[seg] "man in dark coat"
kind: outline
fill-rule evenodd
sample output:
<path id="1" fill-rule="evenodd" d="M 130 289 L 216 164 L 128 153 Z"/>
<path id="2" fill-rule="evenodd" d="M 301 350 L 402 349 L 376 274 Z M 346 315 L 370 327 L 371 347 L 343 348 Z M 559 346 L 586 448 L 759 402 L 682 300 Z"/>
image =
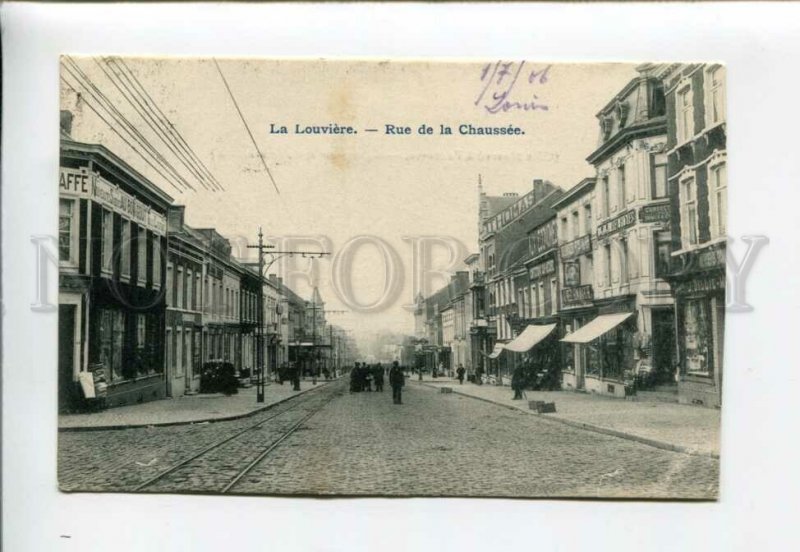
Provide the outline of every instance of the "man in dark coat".
<path id="1" fill-rule="evenodd" d="M 525 384 L 524 378 L 524 374 L 522 366 L 517 366 L 513 373 L 512 377 L 511 386 L 514 391 L 514 395 L 513 400 L 518 400 L 522 399 L 522 392 L 524 388 Z"/>
<path id="2" fill-rule="evenodd" d="M 460 363 L 459 365 L 456 372 L 457 374 L 457 378 L 459 382 L 459 384 L 463 384 L 464 377 L 465 373 L 465 368 Z"/>
<path id="3" fill-rule="evenodd" d="M 393 394 L 393 404 L 402 404 L 402 388 L 404 385 L 404 375 L 397 361 L 394 361 L 393 365 L 389 373 L 389 382 L 392 388 Z"/>
<path id="4" fill-rule="evenodd" d="M 300 369 L 295 362 L 290 363 L 289 372 L 291 381 L 293 385 L 293 390 L 300 391 Z"/>
<path id="5" fill-rule="evenodd" d="M 360 375 L 360 363 L 356 362 L 350 373 L 350 392 L 359 392 L 361 391 L 359 379 Z"/>
<path id="6" fill-rule="evenodd" d="M 384 385 L 384 371 L 383 367 L 378 363 L 373 370 L 373 379 L 375 383 L 375 391 L 382 392 Z"/>

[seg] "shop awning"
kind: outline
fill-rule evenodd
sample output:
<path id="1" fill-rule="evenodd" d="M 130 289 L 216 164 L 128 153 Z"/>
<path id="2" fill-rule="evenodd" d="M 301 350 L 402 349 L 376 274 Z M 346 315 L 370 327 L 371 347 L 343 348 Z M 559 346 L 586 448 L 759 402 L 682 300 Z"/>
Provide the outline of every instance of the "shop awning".
<path id="1" fill-rule="evenodd" d="M 506 350 L 519 353 L 527 352 L 544 339 L 555 329 L 556 324 L 550 324 L 546 325 L 528 325 L 523 332 L 505 346 Z"/>
<path id="2" fill-rule="evenodd" d="M 492 353 L 488 354 L 481 352 L 485 356 L 491 359 L 495 359 L 499 357 L 505 347 L 505 345 L 501 343 L 496 343 L 494 349 Z"/>
<path id="3" fill-rule="evenodd" d="M 620 313 L 618 314 L 599 315 L 587 324 L 563 338 L 560 341 L 574 343 L 587 343 L 594 340 L 613 329 L 633 315 L 633 313 Z"/>

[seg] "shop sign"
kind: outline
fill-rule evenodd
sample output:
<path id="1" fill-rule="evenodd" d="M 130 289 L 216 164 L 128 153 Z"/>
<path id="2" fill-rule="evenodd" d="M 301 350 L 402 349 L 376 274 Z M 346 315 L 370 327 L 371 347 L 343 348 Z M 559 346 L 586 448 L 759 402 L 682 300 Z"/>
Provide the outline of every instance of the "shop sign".
<path id="1" fill-rule="evenodd" d="M 562 306 L 567 307 L 581 305 L 593 302 L 593 287 L 590 285 L 584 285 L 582 286 L 572 287 L 566 288 L 562 290 Z"/>
<path id="2" fill-rule="evenodd" d="M 81 169 L 65 168 L 60 168 L 59 189 L 59 193 L 63 195 L 82 197 L 90 197 L 94 188 L 94 183 L 97 177 L 95 173 L 89 173 L 85 168 Z"/>
<path id="3" fill-rule="evenodd" d="M 580 286 L 580 264 L 577 260 L 572 262 L 564 262 L 564 281 L 566 287 L 573 287 Z"/>
<path id="4" fill-rule="evenodd" d="M 485 233 L 499 230 L 518 217 L 531 209 L 535 204 L 535 194 L 531 191 L 507 208 L 484 223 L 483 228 Z"/>
<path id="5" fill-rule="evenodd" d="M 697 265 L 699 269 L 707 269 L 719 267 L 725 265 L 726 259 L 725 249 L 714 249 L 704 251 L 697 254 Z"/>
<path id="6" fill-rule="evenodd" d="M 611 234 L 633 225 L 636 223 L 636 212 L 633 210 L 629 210 L 613 219 L 598 226 L 597 233 L 598 238 Z"/>
<path id="7" fill-rule="evenodd" d="M 560 251 L 561 257 L 564 259 L 568 259 L 573 257 L 591 252 L 591 235 L 587 234 L 561 246 Z"/>
<path id="8" fill-rule="evenodd" d="M 153 211 L 143 203 L 114 185 L 101 178 L 96 178 L 94 195 L 98 202 L 128 218 L 138 224 L 149 228 L 162 235 L 166 233 L 166 218 L 162 215 Z"/>
<path id="9" fill-rule="evenodd" d="M 532 267 L 529 273 L 530 279 L 537 279 L 541 277 L 555 272 L 555 262 L 552 258 L 547 261 L 539 264 Z"/>
<path id="10" fill-rule="evenodd" d="M 721 291 L 725 291 L 726 280 L 724 275 L 714 275 L 716 276 L 699 277 L 689 280 L 677 283 L 674 288 L 675 295 L 687 295 L 699 293 L 708 293 Z"/>
<path id="11" fill-rule="evenodd" d="M 535 257 L 544 252 L 557 246 L 557 231 L 556 220 L 552 219 L 534 230 L 530 235 L 530 247 L 531 255 Z"/>
<path id="12" fill-rule="evenodd" d="M 640 208 L 639 213 L 639 221 L 643 223 L 665 222 L 669 222 L 671 218 L 671 213 L 670 206 L 667 202 L 662 204 L 647 205 Z"/>

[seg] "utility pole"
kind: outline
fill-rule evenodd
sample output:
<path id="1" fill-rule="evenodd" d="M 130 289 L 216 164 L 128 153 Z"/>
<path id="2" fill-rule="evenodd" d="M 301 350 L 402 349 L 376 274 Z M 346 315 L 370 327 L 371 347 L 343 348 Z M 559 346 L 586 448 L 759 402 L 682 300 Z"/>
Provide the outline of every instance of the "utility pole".
<path id="1" fill-rule="evenodd" d="M 274 246 L 263 244 L 263 236 L 262 229 L 259 225 L 258 242 L 258 246 L 248 245 L 247 248 L 258 248 L 258 268 L 259 281 L 258 304 L 258 313 L 257 317 L 258 327 L 256 338 L 256 358 L 258 370 L 257 391 L 257 403 L 264 403 L 265 384 L 264 333 L 264 298 L 263 283 L 264 250 L 274 248 Z"/>
<path id="2" fill-rule="evenodd" d="M 258 318 L 258 332 L 256 337 L 257 349 L 256 355 L 259 374 L 257 384 L 257 403 L 264 403 L 264 391 L 266 378 L 265 367 L 264 337 L 265 333 L 264 320 L 264 293 L 263 289 L 266 278 L 265 274 L 278 259 L 286 256 L 301 255 L 305 257 L 315 258 L 330 255 L 330 252 L 297 251 L 293 250 L 283 251 L 264 251 L 276 248 L 274 245 L 264 245 L 263 240 L 262 226 L 259 226 L 258 239 L 258 245 L 248 245 L 247 248 L 258 249 L 258 266 L 259 282 L 258 305 L 259 309 Z M 269 253 L 273 257 L 265 268 L 264 257 L 265 252 Z M 250 267 L 256 263 L 244 263 Z"/>

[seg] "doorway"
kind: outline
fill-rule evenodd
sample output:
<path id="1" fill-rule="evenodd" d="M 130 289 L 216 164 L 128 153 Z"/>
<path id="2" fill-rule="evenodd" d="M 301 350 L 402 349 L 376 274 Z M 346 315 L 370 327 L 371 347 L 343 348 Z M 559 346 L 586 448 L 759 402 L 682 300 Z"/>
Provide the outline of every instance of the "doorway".
<path id="1" fill-rule="evenodd" d="M 676 385 L 674 376 L 675 358 L 674 313 L 673 308 L 652 309 L 652 318 L 653 338 L 652 342 L 653 352 L 653 365 L 655 373 L 655 385 Z"/>
<path id="2" fill-rule="evenodd" d="M 58 409 L 59 413 L 67 412 L 74 406 L 76 393 L 74 377 L 75 365 L 75 346 L 76 314 L 77 310 L 76 305 L 68 304 L 59 304 L 59 319 L 58 339 L 59 343 L 58 372 Z"/>

